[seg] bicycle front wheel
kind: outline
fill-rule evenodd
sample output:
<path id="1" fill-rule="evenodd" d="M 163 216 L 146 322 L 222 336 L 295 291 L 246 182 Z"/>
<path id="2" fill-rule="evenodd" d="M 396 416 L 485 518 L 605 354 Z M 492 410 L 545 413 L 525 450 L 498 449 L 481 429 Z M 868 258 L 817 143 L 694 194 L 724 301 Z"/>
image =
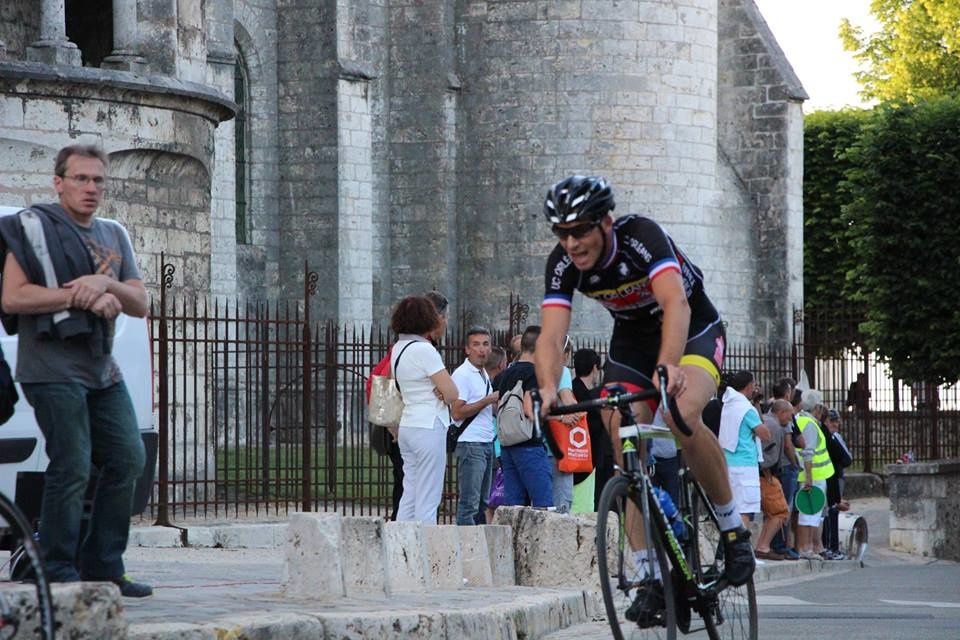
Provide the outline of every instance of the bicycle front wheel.
<path id="1" fill-rule="evenodd" d="M 729 586 L 719 593 L 714 601 L 700 613 L 706 626 L 710 638 L 714 640 L 758 640 L 758 615 L 754 581 L 752 577 L 747 583 L 739 587 Z M 693 550 L 692 567 L 696 579 L 701 585 L 712 582 L 722 575 L 725 567 L 723 546 L 720 529 L 713 509 L 700 486 L 691 480 L 690 491 L 690 501 L 692 537 L 698 543 Z"/>
<path id="2" fill-rule="evenodd" d="M 676 640 L 676 611 L 670 569 L 660 536 L 651 522 L 644 522 L 640 502 L 645 499 L 626 477 L 620 476 L 609 480 L 601 494 L 596 532 L 596 542 L 600 583 L 608 620 L 615 640 L 665 639 Z M 635 562 L 633 549 L 628 538 L 628 519 L 634 530 L 648 531 L 649 546 L 654 550 L 657 567 L 655 578 Z M 628 515 L 627 505 L 633 504 Z M 635 532 L 634 541 L 640 544 Z"/>
<path id="3" fill-rule="evenodd" d="M 39 637 L 45 640 L 54 640 L 55 627 L 52 598 L 38 547 L 33 536 L 33 530 L 20 510 L 4 494 L 0 493 L 0 537 L 3 543 L 0 547 L 7 551 L 0 551 L 0 638 L 4 639 L 15 636 L 19 631 L 19 637 Z M 23 579 L 23 586 L 17 585 Z"/>

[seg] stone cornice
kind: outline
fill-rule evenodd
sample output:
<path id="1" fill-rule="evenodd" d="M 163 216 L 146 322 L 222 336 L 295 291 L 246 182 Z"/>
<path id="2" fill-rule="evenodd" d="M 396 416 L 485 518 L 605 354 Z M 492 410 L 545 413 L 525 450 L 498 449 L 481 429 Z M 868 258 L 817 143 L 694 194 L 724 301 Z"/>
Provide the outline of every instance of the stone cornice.
<path id="1" fill-rule="evenodd" d="M 15 95 L 32 95 L 43 97 L 87 100 L 91 99 L 128 104 L 136 104 L 184 112 L 209 119 L 216 124 L 233 118 L 238 106 L 223 94 L 207 86 L 162 75 L 142 75 L 124 71 L 82 67 L 51 66 L 39 63 L 18 61 L 0 61 L 0 92 Z"/>

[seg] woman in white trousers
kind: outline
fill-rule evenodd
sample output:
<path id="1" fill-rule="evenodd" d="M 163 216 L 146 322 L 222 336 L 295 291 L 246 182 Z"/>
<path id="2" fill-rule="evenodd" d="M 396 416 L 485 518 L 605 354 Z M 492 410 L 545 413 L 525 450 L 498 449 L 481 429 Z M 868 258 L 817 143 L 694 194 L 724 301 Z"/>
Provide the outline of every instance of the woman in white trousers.
<path id="1" fill-rule="evenodd" d="M 436 525 L 438 510 L 442 495 L 443 479 L 446 465 L 446 431 L 450 421 L 449 406 L 458 396 L 457 388 L 446 368 L 439 353 L 429 340 L 444 329 L 444 320 L 430 300 L 420 296 L 409 296 L 398 302 L 391 319 L 391 327 L 399 336 L 392 349 L 391 368 L 405 403 L 399 426 L 399 446 L 403 462 L 403 491 L 397 514 L 397 521 L 416 521 Z"/>

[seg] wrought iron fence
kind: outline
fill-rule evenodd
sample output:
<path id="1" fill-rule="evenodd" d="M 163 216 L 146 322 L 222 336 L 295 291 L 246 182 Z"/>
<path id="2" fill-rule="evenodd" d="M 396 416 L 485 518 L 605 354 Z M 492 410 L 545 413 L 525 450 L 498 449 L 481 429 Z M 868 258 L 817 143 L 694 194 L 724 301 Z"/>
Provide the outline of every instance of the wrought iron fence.
<path id="1" fill-rule="evenodd" d="M 339 512 L 349 515 L 389 514 L 393 475 L 389 459 L 374 452 L 370 446 L 365 401 L 365 378 L 393 341 L 384 328 L 346 327 L 310 319 L 310 300 L 318 280 L 305 265 L 303 299 L 284 303 L 201 301 L 170 296 L 173 268 L 163 264 L 163 284 L 151 321 L 160 436 L 159 469 L 149 515 L 162 525 L 187 517 L 280 516 L 294 510 Z M 883 367 L 859 351 L 822 353 L 800 340 L 792 347 L 729 344 L 726 368 L 752 370 L 765 392 L 782 376 L 798 378 L 802 369 L 845 419 L 845 431 L 860 466 L 870 471 L 912 449 L 917 459 L 959 455 L 957 393 L 934 389 L 941 402 L 929 402 L 883 375 Z M 460 313 L 460 323 L 450 330 L 440 350 L 450 369 L 463 362 L 462 340 L 472 319 Z M 528 308 L 512 296 L 507 314 L 509 330 L 493 332 L 493 342 L 504 346 L 525 325 Z M 456 517 L 456 464 L 450 457 L 439 519 L 448 523 Z M 606 344 L 577 342 L 605 354 Z"/>
<path id="2" fill-rule="evenodd" d="M 164 263 L 160 296 L 150 315 L 160 439 L 158 476 L 149 514 L 160 525 L 187 517 L 276 516 L 295 510 L 340 512 L 349 515 L 383 515 L 391 511 L 392 471 L 390 460 L 371 449 L 366 415 L 365 385 L 368 372 L 385 354 L 394 340 L 384 328 L 350 327 L 310 320 L 309 300 L 316 288 L 316 275 L 305 267 L 304 298 L 283 303 L 202 301 L 170 295 L 174 267 Z M 461 346 L 472 319 L 462 312 L 439 349 L 449 369 L 459 366 L 465 356 Z M 446 522 L 456 518 L 456 460 L 450 456 L 439 518 Z M 493 343 L 505 345 L 526 319 L 527 307 L 512 295 L 508 311 L 509 330 L 492 330 Z"/>

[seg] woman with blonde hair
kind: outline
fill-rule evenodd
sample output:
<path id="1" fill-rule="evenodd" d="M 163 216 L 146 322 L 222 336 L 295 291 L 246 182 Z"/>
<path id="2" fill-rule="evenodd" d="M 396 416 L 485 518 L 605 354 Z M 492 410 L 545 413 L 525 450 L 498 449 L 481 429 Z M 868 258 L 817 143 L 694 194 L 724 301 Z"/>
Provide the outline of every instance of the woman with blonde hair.
<path id="1" fill-rule="evenodd" d="M 404 401 L 404 408 L 399 424 L 399 445 L 403 463 L 403 491 L 397 515 L 397 521 L 416 521 L 436 525 L 446 463 L 446 431 L 450 421 L 449 405 L 458 397 L 457 387 L 446 369 L 439 353 L 431 342 L 443 325 L 443 319 L 432 302 L 424 296 L 408 296 L 398 303 L 391 318 L 391 327 L 399 336 L 392 349 L 391 368 Z"/>

